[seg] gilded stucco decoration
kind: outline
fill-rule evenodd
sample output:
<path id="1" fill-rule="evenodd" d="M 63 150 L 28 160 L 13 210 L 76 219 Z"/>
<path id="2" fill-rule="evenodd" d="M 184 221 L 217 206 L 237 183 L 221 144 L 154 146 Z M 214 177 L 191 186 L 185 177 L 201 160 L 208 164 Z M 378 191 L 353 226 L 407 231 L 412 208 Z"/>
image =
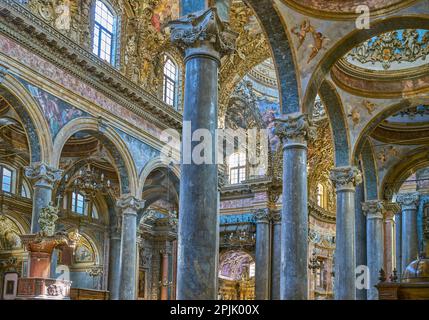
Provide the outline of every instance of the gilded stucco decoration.
<path id="1" fill-rule="evenodd" d="M 21 240 L 19 236 L 21 232 L 13 221 L 4 215 L 0 215 L 0 250 L 10 250 L 17 249 L 21 248 L 22 244 Z"/>
<path id="2" fill-rule="evenodd" d="M 230 23 L 231 29 L 237 33 L 236 47 L 233 53 L 223 58 L 220 73 L 219 111 L 220 123 L 222 127 L 229 98 L 231 94 L 244 76 L 254 67 L 270 57 L 270 51 L 268 43 L 261 29 L 252 9 L 242 2 L 234 2 L 231 7 L 230 12 Z"/>
<path id="3" fill-rule="evenodd" d="M 381 34 L 362 43 L 353 49 L 349 53 L 345 58 L 352 63 L 356 61 L 360 63 L 364 66 L 367 65 L 371 67 L 381 65 L 383 70 L 387 70 L 402 67 L 417 67 L 416 63 L 421 64 L 427 63 L 426 59 L 429 52 L 429 31 L 425 30 L 407 29 L 403 30 L 397 30 Z"/>

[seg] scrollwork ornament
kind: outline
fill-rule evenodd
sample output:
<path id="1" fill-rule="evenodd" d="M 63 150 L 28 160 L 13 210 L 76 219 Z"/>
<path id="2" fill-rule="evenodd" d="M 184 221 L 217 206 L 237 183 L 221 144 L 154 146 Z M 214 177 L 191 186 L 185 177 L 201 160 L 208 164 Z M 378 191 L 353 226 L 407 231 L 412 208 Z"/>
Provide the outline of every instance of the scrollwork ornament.
<path id="1" fill-rule="evenodd" d="M 207 11 L 190 14 L 183 18 L 169 22 L 169 25 L 171 29 L 171 42 L 184 50 L 193 47 L 197 47 L 202 43 L 210 43 L 213 47 L 219 53 L 221 57 L 234 51 L 237 34 L 229 28 L 228 24 L 221 21 L 217 13 L 216 8 L 210 8 L 206 10 Z"/>
<path id="2" fill-rule="evenodd" d="M 294 113 L 296 114 L 291 114 L 282 119 L 276 119 L 275 122 L 276 123 L 275 134 L 281 139 L 284 144 L 299 143 L 303 144 L 307 142 L 315 139 L 316 135 L 316 128 L 309 122 L 308 115 L 300 113 Z"/>
<path id="3" fill-rule="evenodd" d="M 330 178 L 337 190 L 337 192 L 342 190 L 353 189 L 362 182 L 362 175 L 360 171 L 357 167 L 349 166 L 344 167 L 339 167 L 332 169 L 330 174 Z"/>
<path id="4" fill-rule="evenodd" d="M 42 236 L 54 236 L 55 232 L 55 224 L 58 219 L 59 208 L 54 206 L 53 202 L 50 202 L 48 206 L 44 208 L 41 209 L 39 217 L 38 222 L 40 226 L 40 232 Z"/>

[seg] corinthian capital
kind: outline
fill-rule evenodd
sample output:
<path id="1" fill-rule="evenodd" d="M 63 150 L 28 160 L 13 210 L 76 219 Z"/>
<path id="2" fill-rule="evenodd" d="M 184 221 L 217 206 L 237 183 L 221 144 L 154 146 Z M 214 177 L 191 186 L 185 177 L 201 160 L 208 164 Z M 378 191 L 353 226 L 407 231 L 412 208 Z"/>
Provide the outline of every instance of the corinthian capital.
<path id="1" fill-rule="evenodd" d="M 256 223 L 268 223 L 270 218 L 269 210 L 266 208 L 262 209 L 257 209 L 254 211 L 254 215 L 255 217 Z"/>
<path id="2" fill-rule="evenodd" d="M 270 218 L 273 223 L 276 224 L 280 224 L 281 222 L 281 211 L 279 210 L 272 210 L 270 214 Z"/>
<path id="3" fill-rule="evenodd" d="M 416 210 L 419 198 L 419 193 L 415 192 L 413 193 L 402 193 L 398 194 L 396 198 L 396 202 L 400 204 L 403 211 L 404 210 Z"/>
<path id="4" fill-rule="evenodd" d="M 190 14 L 180 19 L 169 22 L 169 25 L 171 29 L 171 42 L 179 47 L 183 49 L 193 48 L 197 48 L 204 44 L 211 44 L 214 50 L 218 52 L 222 56 L 234 52 L 237 34 L 230 29 L 228 25 L 220 20 L 216 8 L 210 8 L 205 11 Z"/>
<path id="5" fill-rule="evenodd" d="M 128 194 L 129 195 L 124 195 L 119 199 L 117 201 L 116 206 L 121 210 L 122 214 L 131 214 L 136 215 L 138 210 L 143 209 L 145 204 L 145 200 L 140 200 L 133 196 Z"/>
<path id="6" fill-rule="evenodd" d="M 288 115 L 284 118 L 275 120 L 276 124 L 275 133 L 282 141 L 284 143 L 304 143 L 308 140 L 314 139 L 316 134 L 315 127 L 311 126 L 307 114 L 297 113 Z"/>
<path id="7" fill-rule="evenodd" d="M 371 200 L 366 202 L 362 202 L 362 210 L 365 215 L 366 215 L 367 219 L 374 219 L 378 218 L 379 219 L 383 219 L 383 215 L 384 209 L 383 202 L 378 200 Z"/>
<path id="8" fill-rule="evenodd" d="M 330 174 L 330 178 L 333 183 L 338 191 L 349 189 L 353 189 L 362 182 L 362 175 L 360 171 L 357 167 L 347 166 L 345 167 L 339 167 L 332 169 Z"/>
<path id="9" fill-rule="evenodd" d="M 52 187 L 55 182 L 60 180 L 63 174 L 63 170 L 57 169 L 49 166 L 43 162 L 39 162 L 25 168 L 25 173 L 26 177 L 33 181 L 35 186 L 39 186 Z"/>

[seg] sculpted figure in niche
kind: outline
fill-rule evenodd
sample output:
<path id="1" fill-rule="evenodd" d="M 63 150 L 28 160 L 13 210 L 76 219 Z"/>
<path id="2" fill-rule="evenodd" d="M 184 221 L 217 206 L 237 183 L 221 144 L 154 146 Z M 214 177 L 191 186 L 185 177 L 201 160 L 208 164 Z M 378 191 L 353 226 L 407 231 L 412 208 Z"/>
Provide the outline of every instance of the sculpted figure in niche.
<path id="1" fill-rule="evenodd" d="M 59 0 L 55 8 L 55 12 L 56 18 L 54 22 L 54 26 L 59 30 L 70 30 L 71 15 L 70 12 L 70 1 L 68 0 Z"/>

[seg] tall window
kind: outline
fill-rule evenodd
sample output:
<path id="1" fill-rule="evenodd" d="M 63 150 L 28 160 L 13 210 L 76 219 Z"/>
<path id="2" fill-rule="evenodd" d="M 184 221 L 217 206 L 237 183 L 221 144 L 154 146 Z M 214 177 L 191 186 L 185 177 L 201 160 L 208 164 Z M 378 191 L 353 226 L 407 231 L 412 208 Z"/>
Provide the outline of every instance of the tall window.
<path id="1" fill-rule="evenodd" d="M 114 16 L 107 6 L 101 1 L 97 0 L 96 2 L 94 16 L 93 44 L 93 53 L 100 57 L 102 59 L 114 65 L 114 56 L 113 52 L 114 44 L 114 39 L 115 21 Z"/>
<path id="2" fill-rule="evenodd" d="M 28 185 L 25 181 L 22 182 L 21 191 L 21 197 L 28 198 L 32 197 L 31 196 L 30 189 Z"/>
<path id="3" fill-rule="evenodd" d="M 324 186 L 322 184 L 318 184 L 317 187 L 317 202 L 318 206 L 325 208 L 324 201 Z"/>
<path id="4" fill-rule="evenodd" d="M 241 182 L 246 179 L 246 158 L 244 154 L 240 153 L 235 153 L 230 156 L 229 166 L 230 170 L 229 174 L 230 178 L 230 183 L 233 184 L 237 184 Z"/>
<path id="5" fill-rule="evenodd" d="M 5 192 L 11 193 L 12 191 L 12 184 L 13 172 L 7 168 L 6 167 L 2 167 L 1 173 L 2 173 L 1 179 L 2 191 Z"/>
<path id="6" fill-rule="evenodd" d="M 79 193 L 73 192 L 72 195 L 72 211 L 81 215 L 83 215 L 85 210 L 85 203 L 83 195 L 82 195 Z"/>
<path id="7" fill-rule="evenodd" d="M 177 77 L 177 67 L 175 63 L 169 58 L 165 56 L 164 72 L 163 87 L 163 101 L 167 104 L 176 107 L 176 99 Z"/>

